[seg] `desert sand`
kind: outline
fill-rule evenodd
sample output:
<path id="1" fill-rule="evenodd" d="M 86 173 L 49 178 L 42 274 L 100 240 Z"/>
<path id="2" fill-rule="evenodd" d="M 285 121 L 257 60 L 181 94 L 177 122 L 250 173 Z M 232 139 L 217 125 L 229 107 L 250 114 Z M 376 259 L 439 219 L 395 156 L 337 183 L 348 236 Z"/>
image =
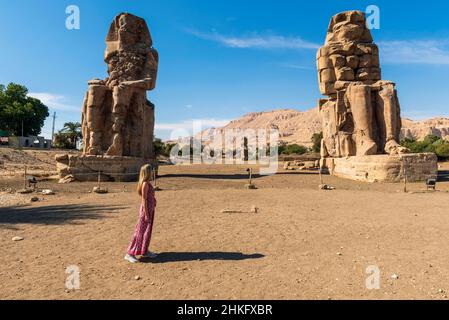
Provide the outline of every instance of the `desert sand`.
<path id="1" fill-rule="evenodd" d="M 57 184 L 55 180 L 40 181 L 38 189 L 53 189 L 57 195 L 19 195 L 11 192 L 22 187 L 22 178 L 18 175 L 0 178 L 2 205 L 0 209 L 0 237 L 2 252 L 0 259 L 0 299 L 422 299 L 447 299 L 449 290 L 449 255 L 445 247 L 449 239 L 449 178 L 445 170 L 449 170 L 449 165 L 442 164 L 443 175 L 436 192 L 425 192 L 425 184 L 409 184 L 409 193 L 404 193 L 402 184 L 366 184 L 324 175 L 324 182 L 335 187 L 334 191 L 318 191 L 319 178 L 316 172 L 286 172 L 281 169 L 278 175 L 254 178 L 259 190 L 245 190 L 246 177 L 245 166 L 161 166 L 158 184 L 163 190 L 157 192 L 158 205 L 151 249 L 159 254 L 158 258 L 134 266 L 126 262 L 123 257 L 137 219 L 139 202 L 134 183 L 104 183 L 110 193 L 103 195 L 88 193 L 96 183 Z M 366 290 L 366 267 L 377 264 L 381 272 L 381 286 L 379 290 Z M 81 289 L 72 291 L 65 289 L 66 267 L 76 265 L 80 270 Z M 222 213 L 223 208 L 247 213 Z M 253 205 L 259 208 L 259 213 L 249 213 Z M 37 203 L 29 203 L 32 196 L 41 198 Z M 24 237 L 23 241 L 11 241 L 16 236 Z"/>

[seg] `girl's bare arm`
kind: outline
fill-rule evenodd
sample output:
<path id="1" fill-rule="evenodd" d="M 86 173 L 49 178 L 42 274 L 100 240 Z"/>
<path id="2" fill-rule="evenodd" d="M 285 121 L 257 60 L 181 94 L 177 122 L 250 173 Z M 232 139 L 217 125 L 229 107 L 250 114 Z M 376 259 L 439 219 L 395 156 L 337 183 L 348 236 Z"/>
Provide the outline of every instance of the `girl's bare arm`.
<path id="1" fill-rule="evenodd" d="M 148 203 L 149 205 L 148 192 L 149 187 L 147 181 L 145 184 L 144 182 L 142 193 L 142 199 L 144 203 L 143 202 L 144 207 L 145 217 L 146 221 L 149 221 L 149 208 Z"/>

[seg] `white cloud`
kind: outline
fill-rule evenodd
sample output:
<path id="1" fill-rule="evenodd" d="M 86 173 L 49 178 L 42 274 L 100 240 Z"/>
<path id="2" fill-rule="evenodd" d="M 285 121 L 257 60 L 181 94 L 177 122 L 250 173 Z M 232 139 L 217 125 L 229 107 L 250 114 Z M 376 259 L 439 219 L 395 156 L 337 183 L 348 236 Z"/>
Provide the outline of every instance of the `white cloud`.
<path id="1" fill-rule="evenodd" d="M 72 106 L 65 103 L 66 98 L 63 96 L 50 93 L 36 93 L 32 92 L 34 93 L 29 93 L 28 96 L 33 97 L 40 100 L 43 103 L 51 109 L 62 111 L 73 112 L 81 112 L 81 107 Z"/>
<path id="2" fill-rule="evenodd" d="M 392 64 L 421 64 L 444 65 L 449 65 L 449 40 L 443 39 L 445 40 L 408 40 L 386 41 L 382 41 L 378 43 L 381 54 L 382 62 Z"/>
<path id="3" fill-rule="evenodd" d="M 437 40 L 431 39 L 379 41 L 378 45 L 380 49 L 383 63 L 394 64 L 420 64 L 443 65 L 449 65 L 449 39 L 441 39 Z M 220 34 L 216 31 L 208 32 L 204 32 L 192 29 L 186 29 L 188 33 L 198 38 L 219 43 L 227 47 L 234 48 L 278 49 L 302 50 L 306 49 L 317 50 L 321 45 L 303 39 L 297 36 L 285 36 L 273 34 L 262 34 L 254 33 L 247 35 L 232 36 Z M 285 64 L 284 67 L 299 69 L 309 69 L 309 67 L 291 64 Z"/>
<path id="4" fill-rule="evenodd" d="M 180 122 L 166 123 L 160 123 L 156 122 L 155 127 L 156 130 L 166 131 L 185 130 L 191 133 L 193 130 L 194 134 L 206 129 L 211 128 L 217 128 L 222 127 L 228 124 L 231 120 L 207 119 L 194 119 L 190 120 L 185 120 Z"/>
<path id="5" fill-rule="evenodd" d="M 286 63 L 288 64 L 281 64 L 282 67 L 293 69 L 304 70 L 311 70 L 316 71 L 316 67 L 308 66 L 294 64 L 290 64 Z"/>
<path id="6" fill-rule="evenodd" d="M 294 50 L 313 49 L 318 49 L 321 45 L 304 40 L 299 37 L 289 37 L 272 34 L 265 35 L 255 34 L 244 36 L 226 36 L 215 32 L 201 32 L 196 30 L 188 29 L 187 32 L 201 39 L 202 39 L 219 43 L 227 47 L 236 48 L 247 48 L 270 49 L 290 49 Z"/>

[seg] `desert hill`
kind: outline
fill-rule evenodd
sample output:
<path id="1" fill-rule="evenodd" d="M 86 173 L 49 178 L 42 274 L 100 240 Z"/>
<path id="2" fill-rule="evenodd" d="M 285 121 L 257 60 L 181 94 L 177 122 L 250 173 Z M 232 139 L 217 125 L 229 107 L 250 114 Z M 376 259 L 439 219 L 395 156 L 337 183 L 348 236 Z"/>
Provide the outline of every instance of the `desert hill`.
<path id="1" fill-rule="evenodd" d="M 243 116 L 242 118 L 232 121 L 224 127 L 208 129 L 201 133 L 202 139 L 208 141 L 207 137 L 228 129 L 254 129 L 254 130 L 271 128 L 280 130 L 281 140 L 287 144 L 291 144 L 295 143 L 309 146 L 311 137 L 315 133 L 321 131 L 321 125 L 315 109 L 303 112 L 290 109 L 284 109 L 265 112 L 249 113 Z M 200 134 L 196 137 L 199 138 Z"/>
<path id="2" fill-rule="evenodd" d="M 402 133 L 403 137 L 410 138 L 414 138 L 418 140 L 421 140 L 428 135 L 433 135 L 448 139 L 449 139 L 449 118 L 438 117 L 440 118 L 433 118 L 428 120 L 418 121 L 414 121 L 409 119 L 403 118 L 402 120 L 403 124 Z"/>
<path id="3" fill-rule="evenodd" d="M 207 129 L 196 136 L 199 140 L 200 136 L 203 141 L 207 141 L 208 137 L 227 129 L 255 129 L 275 128 L 279 130 L 281 137 L 281 141 L 288 144 L 298 144 L 307 146 L 311 146 L 311 138 L 313 134 L 321 131 L 321 125 L 317 109 L 315 108 L 307 111 L 302 111 L 290 109 L 275 110 L 266 112 L 249 113 L 238 119 L 232 121 L 224 127 Z M 426 136 L 430 134 L 449 139 L 449 118 L 437 118 L 421 121 L 415 121 L 403 118 L 403 122 L 402 137 L 413 138 L 421 140 Z"/>

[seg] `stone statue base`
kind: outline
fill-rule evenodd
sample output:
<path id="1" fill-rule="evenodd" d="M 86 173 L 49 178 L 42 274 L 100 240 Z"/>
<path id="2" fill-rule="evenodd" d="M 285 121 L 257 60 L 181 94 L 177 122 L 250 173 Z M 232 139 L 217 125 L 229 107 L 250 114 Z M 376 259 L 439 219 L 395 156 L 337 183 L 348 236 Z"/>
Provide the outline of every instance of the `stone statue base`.
<path id="1" fill-rule="evenodd" d="M 328 169 L 330 174 L 343 178 L 371 183 L 376 182 L 400 182 L 404 181 L 404 171 L 409 182 L 416 182 L 425 181 L 430 178 L 435 178 L 438 173 L 438 160 L 436 155 L 432 153 L 424 153 L 420 154 L 386 155 L 357 156 L 344 158 L 322 158 L 322 167 Z"/>
<path id="2" fill-rule="evenodd" d="M 137 181 L 139 177 L 140 168 L 146 164 L 155 162 L 152 160 L 148 160 L 141 158 L 130 157 L 108 156 L 73 155 L 72 155 L 66 154 L 56 156 L 57 167 L 61 180 L 69 182 L 72 180 L 83 182 L 90 181 L 98 181 L 100 175 L 101 181 L 128 182 Z"/>

